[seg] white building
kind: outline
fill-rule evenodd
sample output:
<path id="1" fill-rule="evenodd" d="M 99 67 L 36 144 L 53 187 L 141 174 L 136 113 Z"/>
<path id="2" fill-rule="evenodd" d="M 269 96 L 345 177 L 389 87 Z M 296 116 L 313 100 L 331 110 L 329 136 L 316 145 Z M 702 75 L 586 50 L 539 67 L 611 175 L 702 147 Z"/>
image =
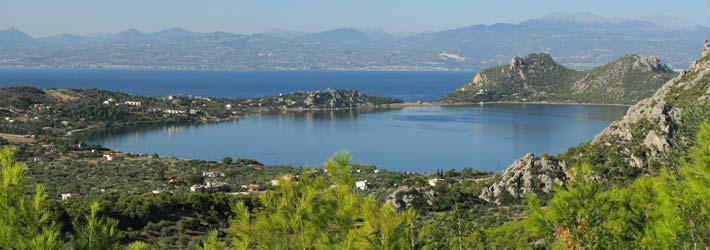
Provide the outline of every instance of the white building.
<path id="1" fill-rule="evenodd" d="M 123 159 L 123 155 L 118 153 L 110 153 L 108 154 L 104 154 L 103 157 L 107 159 L 105 160 L 111 161 Z"/>
<path id="2" fill-rule="evenodd" d="M 81 197 L 80 196 L 79 194 L 63 193 L 61 195 L 61 199 L 64 200 L 72 199 L 77 198 Z"/>
<path id="3" fill-rule="evenodd" d="M 126 101 L 125 104 L 129 106 L 133 106 L 138 107 L 142 106 L 142 103 L 137 101 Z"/>
<path id="4" fill-rule="evenodd" d="M 366 180 L 362 181 L 359 181 L 355 182 L 355 187 L 358 189 L 363 190 L 367 190 L 368 188 L 368 181 Z"/>

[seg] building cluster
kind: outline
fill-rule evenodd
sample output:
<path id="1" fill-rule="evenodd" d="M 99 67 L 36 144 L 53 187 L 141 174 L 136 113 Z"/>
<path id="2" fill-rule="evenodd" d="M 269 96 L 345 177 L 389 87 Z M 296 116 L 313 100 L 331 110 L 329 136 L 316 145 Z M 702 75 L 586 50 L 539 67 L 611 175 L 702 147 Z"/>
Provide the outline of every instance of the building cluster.
<path id="1" fill-rule="evenodd" d="M 53 107 L 48 105 L 42 104 L 33 104 L 31 107 L 31 109 L 42 112 L 49 110 Z"/>
<path id="2" fill-rule="evenodd" d="M 142 103 L 137 101 L 127 101 L 123 103 L 126 105 L 131 106 L 138 107 L 142 106 Z"/>
<path id="3" fill-rule="evenodd" d="M 222 191 L 226 188 L 227 184 L 223 182 L 207 182 L 203 184 L 196 184 L 191 186 L 190 189 L 191 192 L 213 192 Z"/>
<path id="4" fill-rule="evenodd" d="M 187 112 L 184 110 L 176 110 L 170 109 L 166 109 L 161 111 L 164 113 L 169 114 L 184 114 Z"/>
<path id="5" fill-rule="evenodd" d="M 136 101 L 126 101 L 122 103 L 117 102 L 114 98 L 109 98 L 104 101 L 103 102 L 104 105 L 108 105 L 111 106 L 111 105 L 122 106 L 120 105 L 127 106 L 140 107 L 142 106 L 142 102 Z"/>

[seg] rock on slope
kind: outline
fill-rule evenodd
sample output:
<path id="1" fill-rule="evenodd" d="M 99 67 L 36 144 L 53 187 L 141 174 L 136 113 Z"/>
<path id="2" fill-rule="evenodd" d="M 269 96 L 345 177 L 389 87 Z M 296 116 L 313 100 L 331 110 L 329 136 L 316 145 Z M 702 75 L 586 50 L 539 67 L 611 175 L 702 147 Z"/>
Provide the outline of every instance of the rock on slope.
<path id="1" fill-rule="evenodd" d="M 504 171 L 498 181 L 483 189 L 480 198 L 497 204 L 501 204 L 508 200 L 527 196 L 529 193 L 538 192 L 542 192 L 549 193 L 554 185 L 562 185 L 567 178 L 565 171 L 567 164 L 566 162 L 545 156 L 538 158 L 529 153 L 521 159 L 517 160 Z"/>
<path id="2" fill-rule="evenodd" d="M 644 98 L 651 96 L 656 89 L 677 74 L 655 58 L 636 55 L 627 55 L 615 61 L 591 70 L 583 71 L 578 71 L 567 68 L 555 62 L 549 55 L 542 53 L 528 55 L 522 58 L 514 57 L 509 64 L 483 70 L 476 74 L 472 80 L 459 89 L 441 99 L 446 102 L 488 102 L 507 101 L 526 102 L 531 101 L 596 103 L 632 104 Z"/>
<path id="3" fill-rule="evenodd" d="M 521 198 L 532 192 L 549 192 L 550 183 L 562 183 L 568 178 L 564 173 L 569 162 L 581 160 L 592 162 L 598 175 L 608 180 L 632 178 L 657 167 L 658 163 L 673 164 L 672 162 L 664 162 L 667 153 L 687 147 L 686 142 L 692 141 L 693 133 L 678 133 L 682 130 L 692 126 L 697 126 L 698 121 L 680 119 L 701 105 L 708 105 L 710 97 L 710 41 L 706 41 L 701 57 L 694 62 L 690 68 L 666 83 L 652 96 L 632 106 L 621 120 L 614 122 L 591 141 L 574 148 L 558 156 L 559 161 L 546 157 L 536 158 L 530 154 L 512 164 L 488 187 L 482 191 L 480 198 L 499 204 L 509 198 Z M 710 116 L 709 110 L 700 110 L 704 117 Z"/>

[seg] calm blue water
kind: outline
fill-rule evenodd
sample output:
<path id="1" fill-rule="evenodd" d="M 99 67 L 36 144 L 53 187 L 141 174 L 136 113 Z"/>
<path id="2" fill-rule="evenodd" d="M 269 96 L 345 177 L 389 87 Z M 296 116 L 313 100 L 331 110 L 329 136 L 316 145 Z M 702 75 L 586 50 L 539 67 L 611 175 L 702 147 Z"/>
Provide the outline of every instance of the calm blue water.
<path id="1" fill-rule="evenodd" d="M 627 108 L 618 106 L 511 104 L 489 104 L 463 107 L 414 107 L 372 112 L 352 111 L 291 112 L 274 114 L 264 114 L 232 122 L 203 125 L 113 129 L 84 135 L 83 139 L 119 150 L 177 156 L 183 158 L 218 160 L 226 156 L 252 158 L 268 164 L 318 165 L 334 152 L 345 149 L 351 151 L 355 162 L 373 164 L 385 169 L 408 171 L 432 172 L 439 168 L 443 169 L 469 167 L 485 170 L 501 171 L 514 160 L 528 152 L 556 154 L 590 139 L 610 123 L 624 115 Z"/>
<path id="2" fill-rule="evenodd" d="M 282 93 L 323 89 L 356 89 L 371 95 L 379 95 L 399 98 L 406 101 L 427 100 L 435 100 L 462 85 L 472 77 L 473 73 L 467 72 L 383 72 L 361 71 L 185 71 L 163 70 L 123 70 L 101 69 L 28 69 L 0 68 L 0 86 L 30 85 L 42 88 L 97 88 L 125 92 L 142 95 L 159 96 L 170 94 L 185 94 L 233 98 L 244 97 L 259 97 L 276 95 Z"/>

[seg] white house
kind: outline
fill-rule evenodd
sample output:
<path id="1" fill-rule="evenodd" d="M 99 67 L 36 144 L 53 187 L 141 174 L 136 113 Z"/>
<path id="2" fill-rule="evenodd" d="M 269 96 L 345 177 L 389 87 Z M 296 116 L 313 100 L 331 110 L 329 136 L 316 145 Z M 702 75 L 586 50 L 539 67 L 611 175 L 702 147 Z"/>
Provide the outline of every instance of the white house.
<path id="1" fill-rule="evenodd" d="M 112 153 L 102 155 L 104 156 L 102 157 L 106 158 L 106 160 L 111 161 L 123 159 L 123 155 L 119 153 L 112 152 Z"/>
<path id="2" fill-rule="evenodd" d="M 61 199 L 64 200 L 72 199 L 77 198 L 81 197 L 80 196 L 79 194 L 63 193 L 61 195 Z"/>
<path id="3" fill-rule="evenodd" d="M 195 184 L 197 185 L 193 185 L 190 187 L 190 191 L 193 192 L 200 192 L 204 191 L 204 185 L 199 185 Z"/>
<path id="4" fill-rule="evenodd" d="M 355 187 L 358 189 L 363 190 L 367 190 L 368 188 L 368 181 L 366 180 L 362 181 L 358 181 L 355 183 Z"/>
<path id="5" fill-rule="evenodd" d="M 227 109 L 231 109 L 232 108 L 232 104 L 226 104 L 225 107 Z"/>
<path id="6" fill-rule="evenodd" d="M 115 99 L 113 98 L 109 98 L 102 103 L 105 105 L 114 105 L 115 103 Z"/>

